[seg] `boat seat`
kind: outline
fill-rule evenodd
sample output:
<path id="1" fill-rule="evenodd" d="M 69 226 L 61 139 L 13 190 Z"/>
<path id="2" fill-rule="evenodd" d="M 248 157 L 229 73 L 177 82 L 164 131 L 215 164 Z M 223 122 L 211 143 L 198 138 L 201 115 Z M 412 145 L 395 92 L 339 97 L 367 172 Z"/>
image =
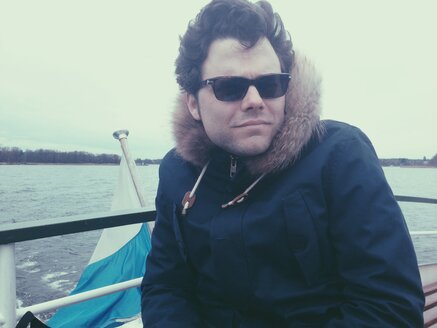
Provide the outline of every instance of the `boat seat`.
<path id="1" fill-rule="evenodd" d="M 427 328 L 434 327 L 432 328 L 437 328 L 437 282 L 434 282 L 423 286 L 423 290 L 425 295 L 424 320 L 424 327 Z"/>

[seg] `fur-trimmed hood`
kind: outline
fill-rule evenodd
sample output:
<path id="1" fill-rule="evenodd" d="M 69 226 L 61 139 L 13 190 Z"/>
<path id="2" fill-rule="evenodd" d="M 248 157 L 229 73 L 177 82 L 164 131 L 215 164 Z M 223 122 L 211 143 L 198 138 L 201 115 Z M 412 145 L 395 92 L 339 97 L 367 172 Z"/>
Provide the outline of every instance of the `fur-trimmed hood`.
<path id="1" fill-rule="evenodd" d="M 322 130 L 320 119 L 320 112 L 321 80 L 314 67 L 305 56 L 296 53 L 291 71 L 290 85 L 286 95 L 284 124 L 273 140 L 271 145 L 267 151 L 260 155 L 243 159 L 250 171 L 254 175 L 277 172 L 292 164 L 299 156 L 300 152 L 314 134 L 320 134 Z M 186 104 L 186 94 L 182 93 L 177 100 L 176 108 L 173 114 L 173 131 L 176 144 L 176 151 L 185 160 L 197 166 L 203 166 L 210 160 L 211 154 L 216 147 L 211 141 L 204 130 L 202 122 L 193 119 Z"/>

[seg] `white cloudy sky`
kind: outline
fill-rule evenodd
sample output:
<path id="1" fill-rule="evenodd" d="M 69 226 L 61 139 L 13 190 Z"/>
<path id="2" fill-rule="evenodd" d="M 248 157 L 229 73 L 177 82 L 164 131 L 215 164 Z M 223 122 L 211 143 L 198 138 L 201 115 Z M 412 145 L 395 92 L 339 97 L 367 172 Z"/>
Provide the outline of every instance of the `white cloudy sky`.
<path id="1" fill-rule="evenodd" d="M 161 158 L 173 145 L 170 124 L 170 115 L 178 88 L 174 80 L 174 63 L 177 53 L 179 35 L 184 33 L 187 23 L 207 1 L 73 0 L 0 1 L 0 145 L 33 149 L 42 148 L 119 153 L 119 146 L 111 135 L 114 130 L 125 128 L 130 130 L 129 144 L 134 157 Z M 312 58 L 323 77 L 323 118 L 336 119 L 357 125 L 369 135 L 380 157 L 405 157 L 414 158 L 431 157 L 437 153 L 437 46 L 436 41 L 437 21 L 435 17 L 437 2 L 433 0 L 359 0 L 304 1 L 272 0 L 273 8 L 280 13 L 293 38 L 295 47 Z"/>

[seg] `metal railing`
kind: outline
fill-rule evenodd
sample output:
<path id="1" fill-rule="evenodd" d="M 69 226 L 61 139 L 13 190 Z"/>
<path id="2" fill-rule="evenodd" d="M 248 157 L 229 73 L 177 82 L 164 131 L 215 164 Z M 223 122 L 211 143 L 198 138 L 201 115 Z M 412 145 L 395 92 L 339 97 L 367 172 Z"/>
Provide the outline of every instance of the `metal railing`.
<path id="1" fill-rule="evenodd" d="M 25 241 L 107 228 L 154 221 L 156 216 L 156 211 L 148 211 L 144 209 L 101 213 L 35 221 L 5 224 L 0 227 L 0 278 L 0 328 L 14 328 L 18 320 L 28 311 L 38 314 L 66 306 L 138 286 L 140 285 L 142 277 L 89 291 L 56 299 L 42 303 L 16 309 L 16 283 L 15 260 L 15 243 Z M 437 199 L 424 198 L 405 196 L 396 196 L 397 201 L 402 201 L 437 204 Z M 429 231 L 410 231 L 411 235 L 437 235 L 437 230 Z"/>
<path id="2" fill-rule="evenodd" d="M 138 286 L 140 285 L 141 277 L 127 281 L 82 293 L 61 298 L 27 307 L 20 308 L 16 309 L 16 282 L 15 259 L 15 243 L 25 241 L 82 232 L 127 225 L 155 221 L 156 211 L 147 211 L 143 209 L 136 210 L 122 211 L 75 216 L 70 217 L 5 224 L 0 227 L 0 327 L 5 328 L 11 328 L 15 327 L 17 321 L 28 311 L 38 314 L 73 304 Z"/>

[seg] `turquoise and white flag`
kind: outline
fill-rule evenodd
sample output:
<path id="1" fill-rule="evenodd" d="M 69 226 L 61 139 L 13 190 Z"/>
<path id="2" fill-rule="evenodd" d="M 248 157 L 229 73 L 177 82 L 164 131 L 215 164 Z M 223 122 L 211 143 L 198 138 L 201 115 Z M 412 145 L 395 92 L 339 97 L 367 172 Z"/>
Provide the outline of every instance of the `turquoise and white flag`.
<path id="1" fill-rule="evenodd" d="M 151 246 L 149 229 L 146 223 L 104 229 L 88 265 L 84 270 L 76 287 L 71 293 L 71 295 L 117 283 L 137 278 L 142 277 L 145 271 L 145 260 Z M 108 295 L 59 309 L 48 323 L 51 328 L 59 328 L 97 327 L 102 328 L 119 326 L 138 317 L 141 311 L 141 295 L 139 287 Z M 117 187 L 114 194 L 111 210 L 118 210 L 133 209 L 141 207 L 126 160 L 123 156 L 121 161 Z"/>

